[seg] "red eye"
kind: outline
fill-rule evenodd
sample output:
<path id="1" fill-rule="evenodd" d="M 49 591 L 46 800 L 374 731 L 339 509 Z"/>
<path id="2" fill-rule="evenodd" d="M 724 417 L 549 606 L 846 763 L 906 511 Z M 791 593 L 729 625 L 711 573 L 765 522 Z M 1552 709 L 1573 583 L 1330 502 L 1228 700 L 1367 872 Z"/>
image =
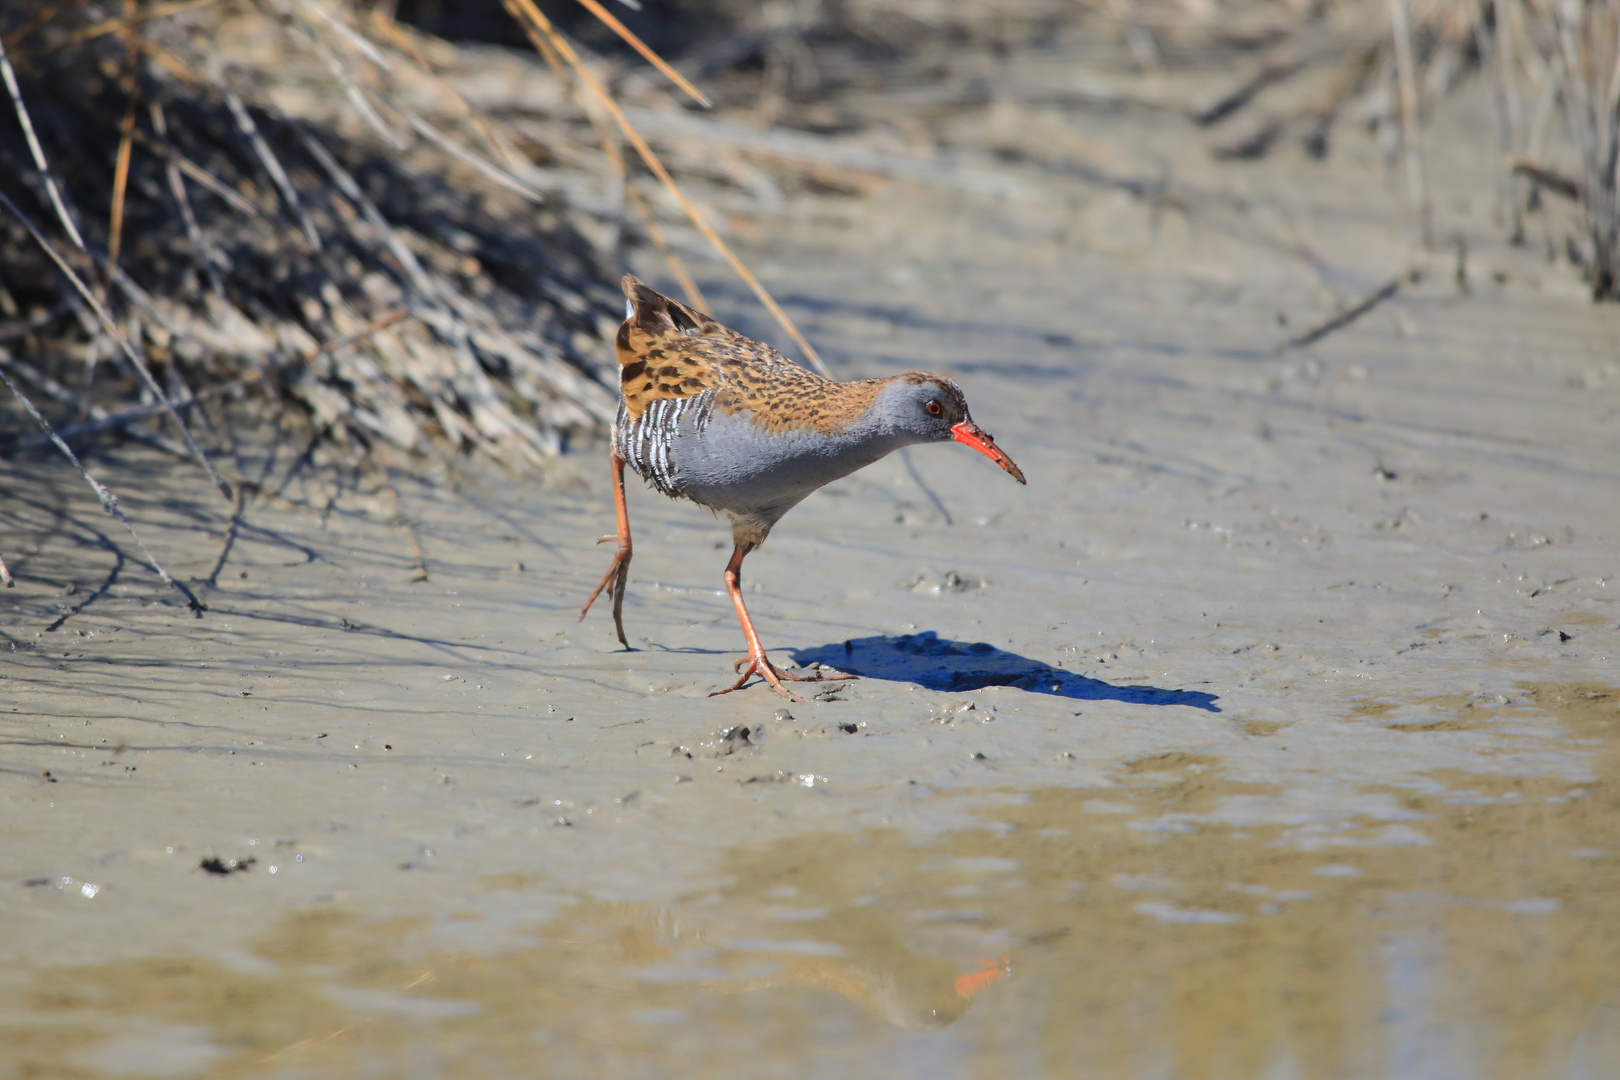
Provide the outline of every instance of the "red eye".
<path id="1" fill-rule="evenodd" d="M 941 404 L 937 401 L 932 400 L 926 403 L 925 408 L 926 412 L 932 416 L 940 416 L 943 410 Z"/>

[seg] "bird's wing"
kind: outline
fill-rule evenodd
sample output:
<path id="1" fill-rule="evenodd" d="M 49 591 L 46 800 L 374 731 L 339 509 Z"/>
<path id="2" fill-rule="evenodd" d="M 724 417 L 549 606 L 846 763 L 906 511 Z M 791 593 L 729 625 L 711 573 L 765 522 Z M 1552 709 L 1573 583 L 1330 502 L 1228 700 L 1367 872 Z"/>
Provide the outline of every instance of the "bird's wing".
<path id="1" fill-rule="evenodd" d="M 658 293 L 628 274 L 621 281 L 627 301 L 627 316 L 615 337 L 623 400 L 630 415 L 637 420 L 653 401 L 694 397 L 724 384 L 722 354 L 735 350 L 737 342 L 752 343 L 706 315 Z"/>
<path id="2" fill-rule="evenodd" d="M 621 367 L 621 390 L 629 416 L 638 420 L 652 402 L 672 398 L 692 398 L 716 389 L 715 407 L 725 414 L 746 411 L 767 431 L 806 426 L 818 430 L 837 430 L 871 402 L 879 387 L 876 380 L 848 383 L 832 382 L 793 363 L 775 349 L 737 333 L 706 315 L 659 293 L 627 274 L 622 282 L 629 312 L 616 337 L 617 357 Z"/>

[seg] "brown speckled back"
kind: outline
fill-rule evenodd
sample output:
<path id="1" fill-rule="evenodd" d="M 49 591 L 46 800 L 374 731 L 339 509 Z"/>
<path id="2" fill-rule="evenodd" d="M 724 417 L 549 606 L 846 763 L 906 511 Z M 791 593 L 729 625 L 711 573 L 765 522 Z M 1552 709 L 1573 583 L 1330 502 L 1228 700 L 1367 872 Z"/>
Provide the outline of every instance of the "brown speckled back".
<path id="1" fill-rule="evenodd" d="M 653 401 L 696 397 L 709 390 L 718 390 L 713 407 L 724 415 L 747 412 L 766 433 L 803 428 L 826 434 L 841 431 L 870 406 L 886 379 L 840 383 L 831 381 L 798 366 L 771 347 L 738 334 L 706 315 L 658 293 L 628 274 L 621 283 L 633 309 L 617 333 L 616 350 L 621 369 L 621 389 L 628 417 L 637 422 Z"/>

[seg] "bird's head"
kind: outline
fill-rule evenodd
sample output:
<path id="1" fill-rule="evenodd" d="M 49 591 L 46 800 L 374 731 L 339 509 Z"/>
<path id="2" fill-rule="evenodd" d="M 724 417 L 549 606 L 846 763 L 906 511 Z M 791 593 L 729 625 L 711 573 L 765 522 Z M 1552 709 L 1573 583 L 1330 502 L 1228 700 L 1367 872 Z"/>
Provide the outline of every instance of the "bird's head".
<path id="1" fill-rule="evenodd" d="M 952 380 L 927 372 L 913 372 L 890 379 L 879 394 L 877 406 L 888 426 L 912 437 L 918 442 L 957 441 L 983 453 L 1021 484 L 1027 483 L 1021 470 L 996 444 L 993 437 L 973 422 L 963 392 Z"/>

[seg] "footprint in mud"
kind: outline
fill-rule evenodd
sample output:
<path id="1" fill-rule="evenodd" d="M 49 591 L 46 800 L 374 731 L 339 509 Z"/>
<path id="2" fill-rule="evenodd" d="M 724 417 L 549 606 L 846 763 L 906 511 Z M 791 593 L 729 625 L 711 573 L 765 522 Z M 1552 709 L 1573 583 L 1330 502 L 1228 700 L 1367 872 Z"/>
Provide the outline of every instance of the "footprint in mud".
<path id="1" fill-rule="evenodd" d="M 1167 689 L 1144 685 L 1120 686 L 1075 674 L 985 643 L 963 643 L 941 638 L 933 631 L 898 636 L 878 635 L 794 651 L 795 662 L 801 666 L 819 663 L 868 678 L 913 683 L 934 691 L 961 692 L 992 686 L 1011 686 L 1033 693 L 1052 695 L 1077 700 L 1110 700 L 1136 704 L 1185 706 L 1218 713 L 1217 696 L 1206 692 Z"/>

